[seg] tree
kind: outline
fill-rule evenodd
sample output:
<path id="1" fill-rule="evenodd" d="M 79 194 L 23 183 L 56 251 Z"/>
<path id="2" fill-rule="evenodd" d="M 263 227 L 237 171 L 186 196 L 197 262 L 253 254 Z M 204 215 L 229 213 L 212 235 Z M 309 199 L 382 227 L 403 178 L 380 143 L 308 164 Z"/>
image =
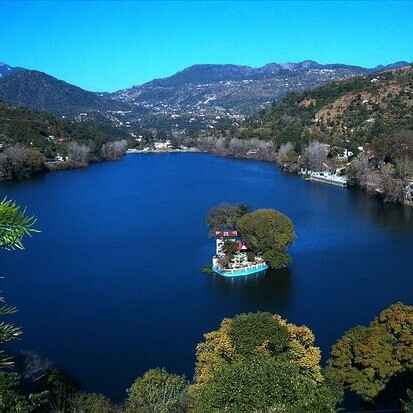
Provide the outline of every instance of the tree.
<path id="1" fill-rule="evenodd" d="M 413 391 L 409 390 L 407 390 L 407 394 L 408 400 L 406 401 L 402 401 L 403 412 L 406 413 L 413 413 Z"/>
<path id="2" fill-rule="evenodd" d="M 232 230 L 236 229 L 237 224 L 239 219 L 243 216 L 249 211 L 249 207 L 244 204 L 222 204 L 210 209 L 208 212 L 207 221 L 211 234 L 215 234 L 215 231 Z"/>
<path id="3" fill-rule="evenodd" d="M 184 377 L 177 375 L 168 373 L 165 369 L 151 369 L 136 380 L 128 390 L 128 397 L 126 403 L 125 413 L 179 413 L 184 411 L 185 400 L 188 383 Z"/>
<path id="4" fill-rule="evenodd" d="M 297 161 L 298 157 L 298 153 L 294 150 L 294 145 L 290 142 L 286 142 L 288 143 L 281 144 L 277 154 L 277 160 L 282 164 Z"/>
<path id="5" fill-rule="evenodd" d="M 27 178 L 31 176 L 34 173 L 42 171 L 44 168 L 45 157 L 36 149 L 30 148 L 17 144 L 6 148 L 0 155 L 0 180 L 17 180 Z"/>
<path id="6" fill-rule="evenodd" d="M 211 381 L 217 370 L 240 359 L 264 356 L 288 361 L 298 366 L 310 377 L 316 381 L 322 381 L 320 362 L 321 357 L 319 348 L 315 346 L 315 339 L 311 330 L 304 326 L 299 326 L 289 323 L 278 315 L 262 312 L 257 313 L 241 314 L 231 319 L 227 318 L 222 321 L 219 329 L 204 335 L 204 341 L 197 345 L 196 360 L 196 367 L 194 380 L 195 388 Z"/>
<path id="7" fill-rule="evenodd" d="M 18 374 L 14 373 L 10 373 L 0 372 L 0 413 L 29 413 L 34 411 L 41 403 L 39 397 L 26 398 L 20 391 L 20 378 Z"/>
<path id="8" fill-rule="evenodd" d="M 296 365 L 285 361 L 260 356 L 262 357 L 240 359 L 231 364 L 225 364 L 218 370 L 211 381 L 198 389 L 193 402 L 193 411 L 197 413 L 221 412 L 246 413 L 255 412 L 259 410 L 289 413 L 309 412 L 316 413 L 334 413 L 339 396 L 325 383 L 319 383 L 308 376 Z"/>
<path id="9" fill-rule="evenodd" d="M 290 219 L 285 215 L 278 211 L 269 209 L 262 209 L 243 215 L 238 221 L 237 227 L 242 238 L 253 252 L 260 256 L 273 268 L 281 268 L 287 266 L 290 261 L 288 253 L 288 248 L 295 238 L 294 226 Z"/>
<path id="10" fill-rule="evenodd" d="M 351 329 L 333 346 L 328 364 L 328 371 L 332 378 L 367 401 L 372 401 L 386 386 L 390 379 L 401 373 L 411 370 L 413 366 L 413 306 L 408 306 L 401 303 L 397 303 L 382 311 L 379 315 L 369 326 L 358 326 Z"/>
<path id="11" fill-rule="evenodd" d="M 109 142 L 103 145 L 101 150 L 103 159 L 112 160 L 120 159 L 125 153 L 127 149 L 128 145 L 127 141 L 125 140 L 121 140 L 119 141 Z"/>
<path id="12" fill-rule="evenodd" d="M 324 169 L 324 165 L 327 161 L 328 151 L 327 146 L 317 141 L 309 142 L 309 145 L 305 148 L 303 153 L 304 163 L 307 168 L 315 171 L 319 171 Z"/>
<path id="13" fill-rule="evenodd" d="M 111 401 L 104 396 L 100 394 L 96 394 L 92 393 L 91 394 L 83 393 L 79 393 L 73 397 L 71 404 L 70 413 L 116 413 L 116 410 Z"/>
<path id="14" fill-rule="evenodd" d="M 69 376 L 63 372 L 52 367 L 44 376 L 40 382 L 40 387 L 43 392 L 47 392 L 48 396 L 48 402 L 52 412 L 61 413 L 71 413 L 72 403 L 73 399 L 77 396 L 79 389 L 79 385 Z"/>
<path id="15" fill-rule="evenodd" d="M 34 218 L 27 215 L 25 210 L 22 209 L 13 202 L 9 200 L 4 199 L 0 203 L 0 249 L 23 249 L 22 238 L 28 236 L 35 232 L 34 225 L 36 221 Z M 0 322 L 0 345 L 16 340 L 22 333 L 20 329 L 13 324 L 4 322 Z M 0 316 L 6 316 L 16 313 L 16 307 L 4 304 L 4 298 L 0 297 L 0 302 L 3 302 L 0 308 Z M 0 368 L 8 367 L 13 364 L 10 358 L 6 356 L 2 349 L 0 352 Z"/>
<path id="16" fill-rule="evenodd" d="M 89 160 L 90 148 L 89 146 L 75 142 L 71 142 L 68 146 L 67 151 L 68 149 L 68 154 L 71 161 L 75 162 L 81 165 L 87 165 Z"/>

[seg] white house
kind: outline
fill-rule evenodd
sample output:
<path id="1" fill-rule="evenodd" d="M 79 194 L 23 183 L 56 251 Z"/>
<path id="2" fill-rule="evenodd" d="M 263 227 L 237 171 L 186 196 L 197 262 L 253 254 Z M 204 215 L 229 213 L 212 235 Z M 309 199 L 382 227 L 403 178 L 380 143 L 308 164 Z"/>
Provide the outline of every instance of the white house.
<path id="1" fill-rule="evenodd" d="M 171 143 L 170 140 L 168 140 L 164 141 L 154 142 L 154 146 L 156 150 L 165 150 L 171 147 Z"/>

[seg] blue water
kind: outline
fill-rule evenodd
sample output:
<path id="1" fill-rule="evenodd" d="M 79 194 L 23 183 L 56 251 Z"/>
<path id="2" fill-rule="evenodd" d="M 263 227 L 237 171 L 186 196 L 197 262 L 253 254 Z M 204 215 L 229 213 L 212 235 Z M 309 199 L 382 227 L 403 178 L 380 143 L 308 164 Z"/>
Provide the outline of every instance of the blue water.
<path id="1" fill-rule="evenodd" d="M 120 161 L 98 164 L 86 169 L 48 174 L 26 182 L 0 185 L 0 193 L 14 199 L 38 217 L 38 227 L 43 231 L 27 241 L 25 252 L 1 252 L 2 289 L 8 300 L 20 309 L 16 319 L 24 330 L 24 338 L 15 348 L 37 352 L 79 379 L 87 390 L 102 392 L 116 399 L 122 398 L 134 378 L 150 368 L 159 366 L 192 377 L 195 347 L 205 332 L 217 328 L 222 318 L 242 312 L 262 310 L 279 313 L 293 322 L 306 324 L 312 328 L 326 358 L 332 343 L 353 325 L 368 322 L 383 308 L 397 300 L 412 304 L 413 280 L 411 269 L 413 238 L 413 209 L 384 205 L 361 193 L 326 185 L 306 182 L 298 177 L 285 175 L 269 163 L 225 159 L 204 154 L 165 154 L 161 155 L 131 155 Z M 209 262 L 214 248 L 213 240 L 208 239 L 205 218 L 208 209 L 222 201 L 247 203 L 253 208 L 276 208 L 289 215 L 296 225 L 297 240 L 292 249 L 293 263 L 289 269 L 247 279 L 227 279 L 202 273 L 200 269 Z"/>

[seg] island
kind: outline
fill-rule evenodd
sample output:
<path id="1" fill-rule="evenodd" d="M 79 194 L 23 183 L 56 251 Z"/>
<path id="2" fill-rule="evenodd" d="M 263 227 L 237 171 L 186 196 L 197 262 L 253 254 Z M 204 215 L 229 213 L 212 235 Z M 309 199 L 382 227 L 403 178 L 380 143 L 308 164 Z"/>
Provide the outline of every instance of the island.
<path id="1" fill-rule="evenodd" d="M 270 268 L 274 269 L 285 268 L 292 260 L 288 254 L 288 248 L 295 238 L 294 226 L 291 220 L 279 211 L 271 209 L 260 209 L 252 211 L 245 205 L 241 204 L 237 205 L 223 204 L 210 210 L 207 219 L 211 235 L 215 235 L 216 250 L 212 260 L 212 271 L 222 276 L 227 277 L 249 276 L 264 273 Z"/>
<path id="2" fill-rule="evenodd" d="M 234 230 L 235 231 L 216 231 L 216 254 L 212 259 L 212 270 L 219 275 L 232 277 L 237 276 L 244 276 L 264 272 L 268 269 L 268 265 L 265 262 L 262 257 L 256 255 L 250 250 L 245 242 L 239 237 L 238 232 Z"/>

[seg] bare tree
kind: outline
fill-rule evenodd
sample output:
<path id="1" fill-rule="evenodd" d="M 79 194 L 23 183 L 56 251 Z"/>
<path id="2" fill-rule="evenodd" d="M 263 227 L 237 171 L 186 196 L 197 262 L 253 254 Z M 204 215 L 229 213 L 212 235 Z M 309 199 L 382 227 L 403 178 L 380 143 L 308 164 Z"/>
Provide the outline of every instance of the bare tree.
<path id="1" fill-rule="evenodd" d="M 68 151 L 69 159 L 73 161 L 83 165 L 87 165 L 88 164 L 90 149 L 87 145 L 76 143 L 78 142 L 71 142 L 68 146 Z"/>
<path id="2" fill-rule="evenodd" d="M 309 169 L 315 171 L 319 171 L 325 168 L 324 163 L 325 165 L 327 161 L 328 151 L 328 146 L 317 141 L 309 142 L 309 145 L 304 149 L 303 156 L 305 166 Z"/>
<path id="3" fill-rule="evenodd" d="M 386 202 L 391 202 L 402 203 L 404 199 L 405 191 L 405 186 L 400 178 L 396 176 L 395 167 L 389 163 L 385 163 L 380 170 L 381 180 L 381 188 L 384 198 Z"/>
<path id="4" fill-rule="evenodd" d="M 127 141 L 125 140 L 118 140 L 120 141 L 109 142 L 103 145 L 101 150 L 103 159 L 107 159 L 112 160 L 119 159 L 124 155 L 127 149 L 128 145 Z"/>
<path id="5" fill-rule="evenodd" d="M 395 164 L 396 172 L 401 179 L 405 181 L 411 179 L 413 176 L 413 162 L 412 158 L 407 155 L 406 155 L 396 159 Z"/>
<path id="6" fill-rule="evenodd" d="M 348 176 L 351 181 L 355 184 L 357 184 L 364 188 L 367 188 L 367 183 L 369 179 L 369 176 L 372 172 L 367 154 L 361 152 L 351 163 L 348 169 Z"/>
<path id="7" fill-rule="evenodd" d="M 0 180 L 9 180 L 26 178 L 34 173 L 44 169 L 45 157 L 36 149 L 32 148 L 28 148 L 20 144 L 16 144 L 5 149 L 0 155 Z"/>
<path id="8" fill-rule="evenodd" d="M 279 149 L 277 154 L 277 158 L 278 162 L 283 163 L 291 162 L 292 161 L 297 160 L 298 155 L 294 149 L 294 145 L 290 142 L 285 143 L 281 145 Z"/>

